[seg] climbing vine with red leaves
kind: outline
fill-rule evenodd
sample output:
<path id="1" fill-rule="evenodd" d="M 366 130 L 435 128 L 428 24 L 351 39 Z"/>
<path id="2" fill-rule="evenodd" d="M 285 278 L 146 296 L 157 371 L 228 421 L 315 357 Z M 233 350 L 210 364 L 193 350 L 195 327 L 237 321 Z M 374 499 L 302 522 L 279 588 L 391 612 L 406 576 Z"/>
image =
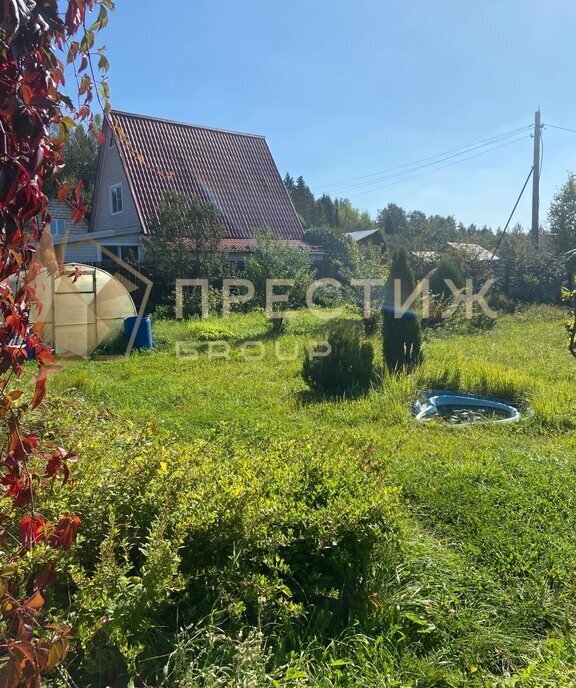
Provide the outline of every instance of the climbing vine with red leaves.
<path id="1" fill-rule="evenodd" d="M 47 595 L 56 581 L 59 556 L 72 547 L 81 524 L 78 515 L 42 513 L 42 494 L 57 481 L 67 482 L 76 453 L 51 445 L 25 428 L 25 414 L 42 404 L 46 391 L 46 380 L 57 368 L 50 346 L 42 342 L 41 326 L 29 323 L 31 310 L 40 306 L 34 290 L 34 280 L 42 269 L 54 274 L 60 270 L 47 238 L 50 219 L 44 187 L 64 166 L 63 151 L 68 132 L 82 120 L 93 126 L 92 103 L 95 94 L 107 110 L 108 86 L 104 75 L 109 66 L 102 49 L 95 48 L 96 33 L 106 25 L 113 0 L 0 0 L 2 19 L 0 37 L 0 430 L 5 434 L 0 457 L 0 688 L 40 687 L 42 676 L 54 670 L 60 672 L 70 644 L 70 630 L 48 623 L 44 617 Z M 71 203 L 73 220 L 81 220 L 85 211 L 80 188 L 63 187 L 58 195 Z M 32 365 L 36 366 L 33 390 L 24 383 Z M 65 92 L 66 78 L 74 83 L 73 98 Z M 43 261 L 35 259 L 40 244 Z"/>

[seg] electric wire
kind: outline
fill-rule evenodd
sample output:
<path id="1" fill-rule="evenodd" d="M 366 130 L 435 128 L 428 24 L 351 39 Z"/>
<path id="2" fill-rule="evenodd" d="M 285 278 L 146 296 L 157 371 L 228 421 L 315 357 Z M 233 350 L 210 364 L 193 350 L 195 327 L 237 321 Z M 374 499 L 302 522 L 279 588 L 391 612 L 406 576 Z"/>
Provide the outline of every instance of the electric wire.
<path id="1" fill-rule="evenodd" d="M 554 125 L 547 123 L 544 126 L 559 130 L 560 130 L 572 133 L 576 133 L 576 129 L 573 129 L 560 126 Z"/>
<path id="2" fill-rule="evenodd" d="M 466 154 L 476 149 L 493 144 L 516 135 L 527 131 L 533 128 L 533 124 L 511 130 L 490 138 L 479 141 L 415 161 L 389 168 L 376 172 L 324 185 L 323 188 L 327 189 L 336 187 L 339 188 L 347 188 L 353 182 L 360 180 L 374 178 L 388 173 L 401 170 L 412 171 L 406 168 L 425 166 L 429 166 L 423 164 L 427 163 L 432 165 L 457 156 Z M 331 193 L 338 193 L 336 190 Z"/>
<path id="3" fill-rule="evenodd" d="M 418 174 L 400 179 L 381 186 L 379 185 L 372 188 L 366 189 L 355 194 L 349 196 L 350 199 L 375 191 L 387 188 L 394 185 L 430 174 L 435 172 L 469 160 L 473 159 L 519 142 L 525 140 L 529 136 L 523 136 L 521 137 L 507 142 L 467 157 L 456 160 L 444 165 L 442 165 Z"/>

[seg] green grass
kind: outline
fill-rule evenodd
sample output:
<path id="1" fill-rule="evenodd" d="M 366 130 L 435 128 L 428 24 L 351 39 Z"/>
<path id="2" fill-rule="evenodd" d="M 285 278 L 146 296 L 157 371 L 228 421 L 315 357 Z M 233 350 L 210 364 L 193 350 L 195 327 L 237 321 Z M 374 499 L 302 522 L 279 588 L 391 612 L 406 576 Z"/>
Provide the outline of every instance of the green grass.
<path id="1" fill-rule="evenodd" d="M 324 631 L 302 634 L 301 643 L 256 628 L 249 637 L 217 628 L 218 619 L 182 634 L 167 667 L 180 666 L 181 685 L 257 685 L 378 686 L 568 686 L 576 683 L 573 636 L 576 613 L 576 384 L 576 367 L 567 351 L 560 309 L 533 306 L 512 316 L 501 316 L 492 331 L 469 335 L 436 335 L 426 342 L 424 366 L 410 377 L 386 378 L 366 397 L 339 401 L 318 399 L 308 394 L 300 375 L 303 348 L 308 340 L 321 340 L 328 324 L 307 314 L 291 313 L 287 332 L 278 338 L 271 335 L 263 314 L 236 315 L 226 320 L 154 323 L 157 351 L 111 361 L 89 361 L 70 364 L 51 381 L 51 393 L 75 399 L 81 411 L 65 412 L 58 422 L 92 468 L 77 468 L 85 486 L 105 469 L 107 442 L 136 476 L 140 452 L 148 456 L 161 438 L 164 469 L 172 460 L 187 477 L 177 457 L 186 454 L 216 456 L 226 469 L 209 471 L 220 482 L 227 471 L 248 471 L 243 463 L 235 464 L 230 457 L 252 451 L 257 468 L 252 479 L 266 482 L 266 460 L 274 476 L 284 451 L 289 464 L 295 447 L 312 455 L 342 459 L 368 479 L 399 496 L 394 508 L 401 552 L 373 570 L 373 609 L 367 618 L 330 639 Z M 513 400 L 523 410 L 521 423 L 460 427 L 414 423 L 410 407 L 420 389 L 441 386 Z M 230 344 L 230 360 L 209 360 L 203 348 L 197 361 L 175 357 L 176 341 L 206 342 L 213 337 Z M 243 361 L 240 346 L 253 338 L 263 340 L 266 354 L 260 361 Z M 295 361 L 278 361 L 274 346 L 286 353 L 298 344 L 301 352 Z M 282 485 L 292 485 L 292 478 L 279 477 L 277 498 L 282 500 Z M 120 485 L 128 480 L 114 469 L 111 482 Z M 133 440 L 112 439 L 122 426 Z M 259 505 L 270 498 L 254 493 Z M 77 416 L 90 417 L 88 426 Z"/>

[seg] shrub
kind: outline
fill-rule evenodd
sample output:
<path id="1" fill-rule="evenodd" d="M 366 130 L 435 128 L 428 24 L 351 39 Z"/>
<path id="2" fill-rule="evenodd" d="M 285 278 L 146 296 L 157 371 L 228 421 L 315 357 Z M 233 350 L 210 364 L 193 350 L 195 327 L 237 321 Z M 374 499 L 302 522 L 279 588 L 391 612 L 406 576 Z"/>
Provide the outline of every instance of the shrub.
<path id="1" fill-rule="evenodd" d="M 566 276 L 566 266 L 563 259 L 544 251 L 539 252 L 530 251 L 522 253 L 518 253 L 507 261 L 504 273 L 501 279 L 502 291 L 510 298 L 518 301 L 532 303 L 559 303 L 561 288 Z"/>
<path id="2" fill-rule="evenodd" d="M 72 589 L 81 670 L 73 676 L 79 685 L 108 685 L 113 674 L 119 685 L 129 685 L 129 678 L 138 672 L 143 685 L 158 685 L 158 674 L 165 656 L 173 649 L 180 622 L 197 626 L 210 614 L 219 614 L 225 631 L 233 634 L 248 625 L 304 632 L 308 623 L 336 635 L 354 618 L 368 618 L 373 610 L 370 600 L 378 585 L 377 570 L 385 577 L 392 576 L 400 556 L 397 494 L 378 473 L 365 471 L 359 456 L 346 452 L 329 453 L 312 441 L 300 442 L 284 437 L 239 440 L 238 427 L 215 427 L 210 440 L 184 444 L 151 425 L 141 427 L 108 414 L 103 423 L 100 410 L 89 411 L 78 401 L 58 403 L 59 420 L 66 419 L 72 435 L 82 437 L 82 449 L 94 459 L 78 465 L 74 494 L 63 486 L 50 497 L 53 507 L 75 507 L 86 528 L 70 563 L 70 586 L 63 581 L 51 611 L 61 617 L 67 614 Z"/>
<path id="3" fill-rule="evenodd" d="M 161 304 L 156 306 L 153 312 L 153 320 L 172 320 L 175 316 L 174 308 L 167 304 Z"/>
<path id="4" fill-rule="evenodd" d="M 198 317 L 202 317 L 202 291 L 199 287 L 194 289 L 185 291 L 183 302 L 183 314 L 184 318 Z M 222 291 L 211 286 L 208 289 L 208 307 L 210 316 L 221 315 L 222 311 Z"/>
<path id="5" fill-rule="evenodd" d="M 328 337 L 328 342 L 331 348 L 327 356 L 313 358 L 307 357 L 304 361 L 302 372 L 303 378 L 313 391 L 334 396 L 340 396 L 351 393 L 363 393 L 367 391 L 374 377 L 374 354 L 372 345 L 361 341 L 356 329 L 350 326 L 339 325 Z"/>
<path id="6" fill-rule="evenodd" d="M 487 301 L 489 306 L 492 310 L 499 311 L 506 314 L 513 314 L 516 312 L 517 306 L 516 302 L 512 300 L 505 295 L 500 293 L 489 294 Z"/>
<path id="7" fill-rule="evenodd" d="M 429 279 L 430 293 L 436 296 L 440 296 L 447 300 L 452 297 L 452 291 L 445 281 L 450 279 L 458 289 L 464 288 L 465 283 L 464 276 L 457 265 L 448 259 L 444 258 L 429 275 Z"/>
<path id="8" fill-rule="evenodd" d="M 188 331 L 191 337 L 195 340 L 203 342 L 213 341 L 228 340 L 234 339 L 235 335 L 234 332 L 224 327 L 217 324 L 200 322 L 191 322 L 188 327 Z"/>
<path id="9" fill-rule="evenodd" d="M 270 232 L 262 232 L 256 236 L 256 248 L 254 252 L 247 260 L 243 277 L 252 282 L 255 289 L 255 297 L 247 304 L 247 308 L 264 307 L 266 300 L 266 280 L 273 279 L 290 279 L 295 281 L 294 287 L 286 288 L 289 298 L 288 303 L 290 308 L 299 308 L 305 305 L 306 293 L 309 286 L 314 280 L 313 267 L 307 252 L 299 248 L 295 248 L 280 240 Z"/>
<path id="10" fill-rule="evenodd" d="M 400 291 L 402 303 L 406 301 L 415 288 L 415 280 L 409 264 L 407 254 L 404 249 L 400 249 L 396 254 L 392 262 L 388 279 L 386 291 L 386 302 L 383 312 L 383 349 L 384 361 L 389 371 L 394 373 L 402 371 L 409 371 L 421 363 L 422 358 L 421 345 L 421 327 L 419 319 L 415 312 L 408 311 L 401 315 L 396 312 L 394 297 L 395 281 L 400 280 Z"/>

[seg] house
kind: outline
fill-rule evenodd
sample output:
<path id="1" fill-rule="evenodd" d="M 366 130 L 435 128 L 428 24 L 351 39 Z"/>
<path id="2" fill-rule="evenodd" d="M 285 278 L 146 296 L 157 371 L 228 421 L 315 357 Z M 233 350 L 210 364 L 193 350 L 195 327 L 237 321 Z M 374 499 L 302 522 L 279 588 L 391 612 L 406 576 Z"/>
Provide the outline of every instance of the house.
<path id="1" fill-rule="evenodd" d="M 67 201 L 60 201 L 56 198 L 48 198 L 48 211 L 51 215 L 50 232 L 53 240 L 59 240 L 68 233 L 75 235 L 85 235 L 89 230 L 88 223 L 84 220 L 76 223 L 71 219 L 72 207 Z"/>
<path id="2" fill-rule="evenodd" d="M 345 236 L 349 237 L 360 245 L 369 245 L 380 246 L 384 244 L 384 239 L 379 228 L 374 228 L 369 230 L 353 231 L 345 233 Z"/>
<path id="3" fill-rule="evenodd" d="M 319 255 L 320 249 L 309 247 L 303 240 L 304 230 L 276 166 L 266 140 L 263 136 L 227 131 L 112 110 L 106 118 L 103 127 L 103 141 L 100 147 L 96 182 L 89 231 L 69 237 L 67 245 L 59 238 L 54 239 L 63 260 L 75 262 L 98 262 L 107 258 L 102 246 L 120 259 L 132 255 L 142 260 L 145 243 L 152 240 L 149 228 L 162 196 L 172 191 L 212 203 L 219 212 L 227 231 L 220 248 L 233 259 L 241 260 L 255 249 L 255 233 L 261 230 L 270 230 L 281 240 Z"/>
<path id="4" fill-rule="evenodd" d="M 479 262 L 490 261 L 496 261 L 500 259 L 491 251 L 487 250 L 478 244 L 473 243 L 451 242 L 447 242 L 447 246 L 451 249 L 451 251 L 459 255 L 465 259 Z"/>

